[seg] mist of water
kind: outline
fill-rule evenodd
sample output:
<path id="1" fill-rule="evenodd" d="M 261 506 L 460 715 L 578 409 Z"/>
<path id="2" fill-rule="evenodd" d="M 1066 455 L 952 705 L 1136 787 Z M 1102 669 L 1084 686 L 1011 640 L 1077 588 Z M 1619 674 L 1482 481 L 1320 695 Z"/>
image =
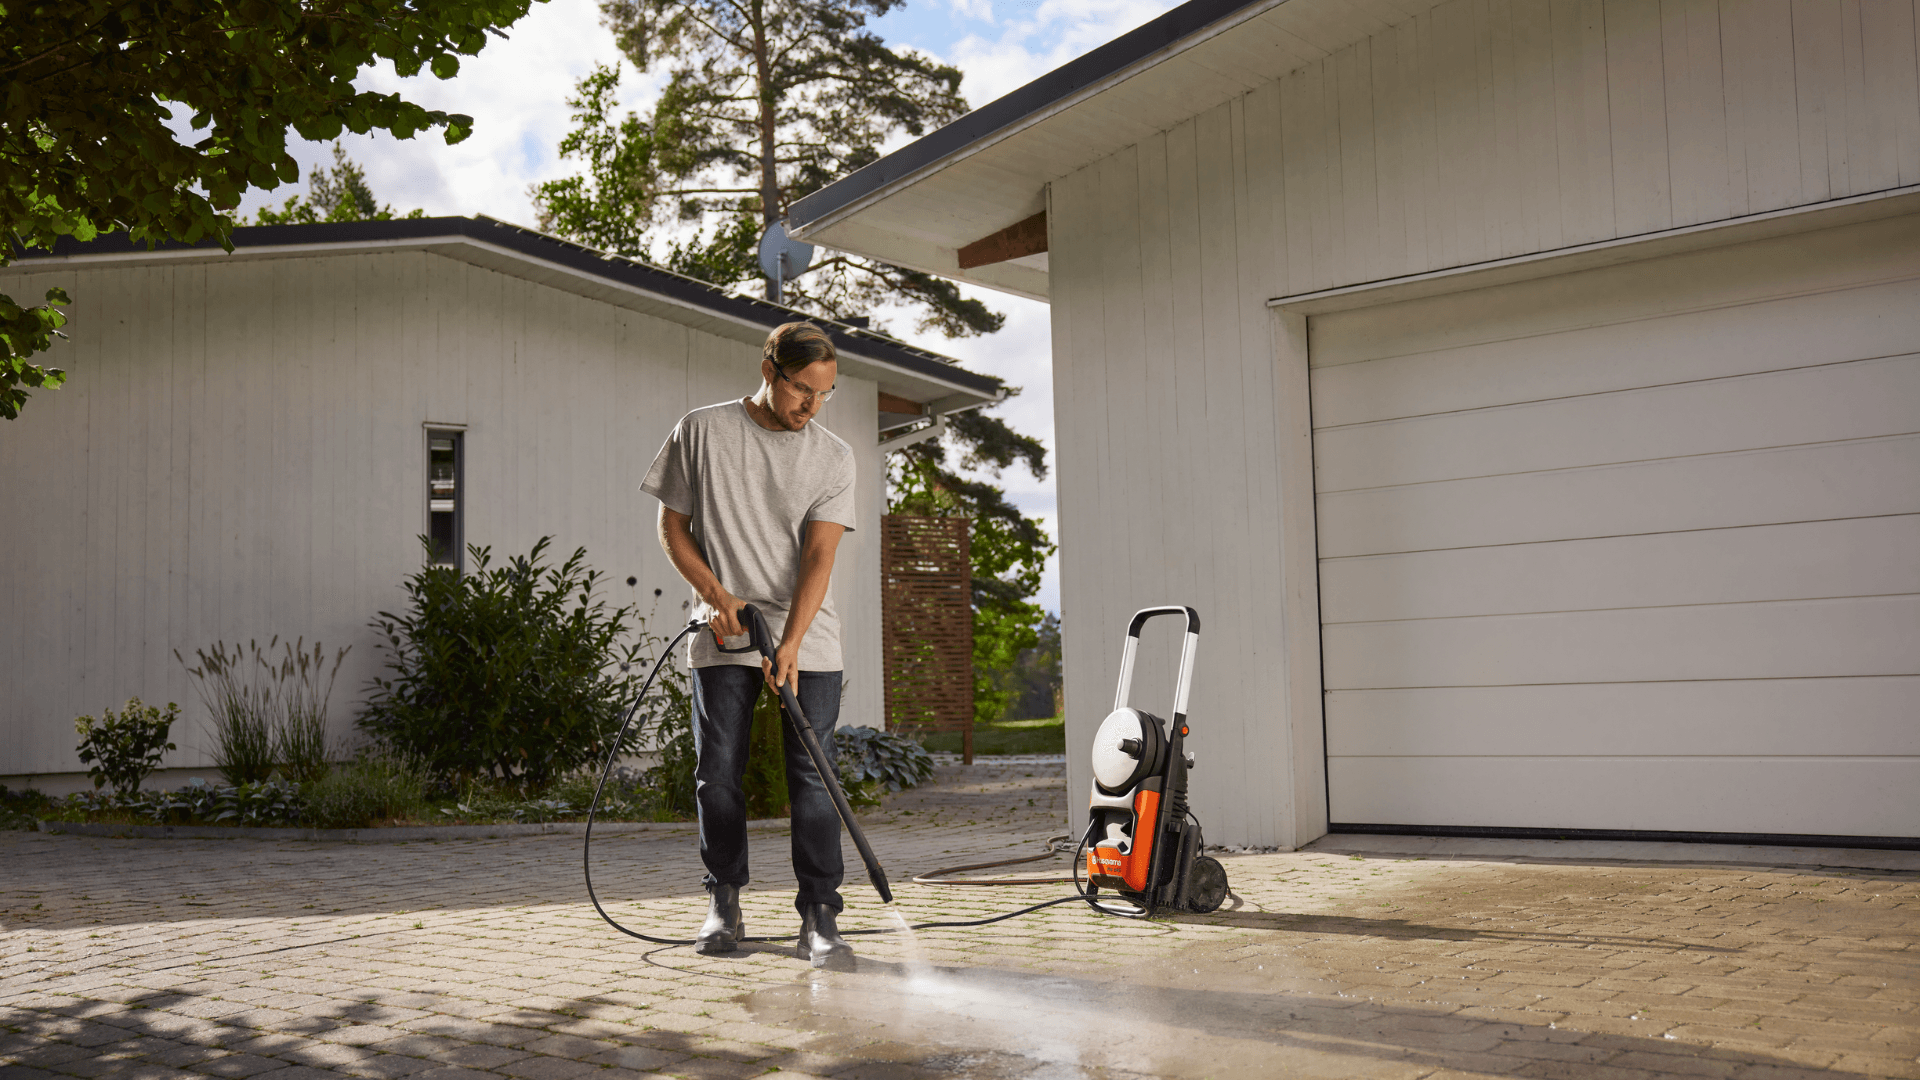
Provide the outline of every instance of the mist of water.
<path id="1" fill-rule="evenodd" d="M 926 957 L 925 951 L 916 932 L 899 909 L 889 904 L 886 909 L 900 936 L 903 948 L 903 964 L 910 982 L 924 981 L 933 975 L 933 970 Z"/>

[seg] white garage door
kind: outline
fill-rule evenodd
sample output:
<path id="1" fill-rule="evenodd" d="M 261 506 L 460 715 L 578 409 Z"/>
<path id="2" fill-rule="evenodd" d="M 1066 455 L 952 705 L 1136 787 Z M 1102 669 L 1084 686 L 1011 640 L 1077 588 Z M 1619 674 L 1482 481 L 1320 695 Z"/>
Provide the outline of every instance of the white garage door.
<path id="1" fill-rule="evenodd" d="M 1338 824 L 1920 837 L 1920 219 L 1897 220 L 1316 317 L 1310 320 L 1330 816 Z"/>

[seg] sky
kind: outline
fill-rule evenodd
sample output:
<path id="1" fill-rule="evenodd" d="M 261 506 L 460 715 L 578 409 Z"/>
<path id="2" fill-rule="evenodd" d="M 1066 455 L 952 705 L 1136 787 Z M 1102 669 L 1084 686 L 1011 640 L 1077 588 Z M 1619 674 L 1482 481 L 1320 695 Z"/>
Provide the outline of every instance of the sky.
<path id="1" fill-rule="evenodd" d="M 373 193 L 402 213 L 419 207 L 431 215 L 484 215 L 530 227 L 537 225 L 528 190 L 532 184 L 577 172 L 575 163 L 558 159 L 556 146 L 571 124 L 566 99 L 595 64 L 621 60 L 610 34 L 600 25 L 598 0 L 546 0 L 476 57 L 464 58 L 460 74 L 444 82 L 427 75 L 401 79 L 388 68 L 372 68 L 360 80 L 365 89 L 399 93 L 423 106 L 474 116 L 473 136 L 450 148 L 436 132 L 401 141 L 384 134 L 343 137 L 343 148 L 364 170 Z M 916 49 L 965 72 L 962 91 L 971 106 L 983 105 L 1175 5 L 1167 0 L 910 0 L 872 24 L 891 47 Z M 990 337 L 954 340 L 916 332 L 905 313 L 875 312 L 896 335 L 1023 389 L 1019 397 L 995 411 L 1016 430 L 1054 448 L 1048 309 L 1041 303 L 968 286 L 964 290 L 1007 315 L 1005 328 Z M 994 479 L 1017 505 L 1058 536 L 1054 476 L 1038 480 L 1018 466 Z M 622 107 L 643 110 L 657 93 L 660 79 L 625 66 L 621 89 Z M 331 143 L 293 146 L 303 174 L 331 164 Z M 250 194 L 241 207 L 246 215 L 304 190 L 303 184 Z M 1048 565 L 1037 602 L 1059 612 L 1058 556 Z"/>

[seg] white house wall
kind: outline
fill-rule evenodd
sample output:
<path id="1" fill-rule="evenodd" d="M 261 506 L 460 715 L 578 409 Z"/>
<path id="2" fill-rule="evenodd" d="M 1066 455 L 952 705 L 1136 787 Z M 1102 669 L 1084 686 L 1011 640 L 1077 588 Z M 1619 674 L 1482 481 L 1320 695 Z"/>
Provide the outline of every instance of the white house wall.
<path id="1" fill-rule="evenodd" d="M 0 543 L 9 554 L 0 632 L 0 776 L 78 770 L 71 719 L 138 695 L 150 702 L 180 701 L 188 718 L 168 766 L 200 767 L 210 762 L 197 698 L 173 651 L 277 635 L 354 647 L 334 689 L 333 730 L 342 738 L 380 660 L 369 619 L 404 602 L 401 582 L 421 561 L 416 536 L 426 531 L 424 424 L 465 425 L 465 538 L 505 559 L 551 533 L 555 562 L 583 545 L 611 603 L 636 603 L 657 632 L 677 632 L 686 591 L 658 548 L 654 501 L 636 486 L 674 421 L 690 408 L 750 392 L 758 380 L 755 348 L 428 253 L 399 253 L 114 269 L 69 268 L 8 276 L 6 290 L 18 298 L 60 283 L 74 296 L 70 337 L 51 357 L 71 372 L 63 390 L 38 392 L 0 436 L 0 471 L 9 477 Z M 878 547 L 870 527 L 848 535 L 838 560 L 834 591 L 846 622 L 850 691 L 842 722 L 879 724 Z M 874 444 L 875 386 L 847 377 L 821 418 L 860 454 L 859 520 L 877 525 L 884 482 Z"/>
<path id="2" fill-rule="evenodd" d="M 1282 572 L 1283 505 L 1300 505 L 1295 396 L 1305 392 L 1304 351 L 1264 310 L 1268 299 L 1752 215 L 1920 183 L 1920 90 L 1913 0 L 1671 0 L 1453 0 L 1053 183 L 1048 207 L 1071 791 L 1086 790 L 1085 749 L 1110 695 L 1126 613 L 1150 603 L 1194 603 L 1206 621 L 1194 700 L 1195 804 L 1213 840 L 1291 845 L 1318 834 L 1308 790 L 1318 769 L 1300 702 L 1287 700 L 1288 684 L 1319 683 L 1279 634 L 1283 613 L 1304 601 Z"/>

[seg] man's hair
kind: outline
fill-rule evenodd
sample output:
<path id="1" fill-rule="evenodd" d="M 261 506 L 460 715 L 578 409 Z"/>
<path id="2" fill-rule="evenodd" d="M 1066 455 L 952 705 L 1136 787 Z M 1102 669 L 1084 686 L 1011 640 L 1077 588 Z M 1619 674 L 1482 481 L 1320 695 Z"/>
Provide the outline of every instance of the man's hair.
<path id="1" fill-rule="evenodd" d="M 831 340 L 824 330 L 812 323 L 803 321 L 784 324 L 770 332 L 763 346 L 763 358 L 775 364 L 782 372 L 791 373 L 819 361 L 837 361 L 837 353 Z"/>

